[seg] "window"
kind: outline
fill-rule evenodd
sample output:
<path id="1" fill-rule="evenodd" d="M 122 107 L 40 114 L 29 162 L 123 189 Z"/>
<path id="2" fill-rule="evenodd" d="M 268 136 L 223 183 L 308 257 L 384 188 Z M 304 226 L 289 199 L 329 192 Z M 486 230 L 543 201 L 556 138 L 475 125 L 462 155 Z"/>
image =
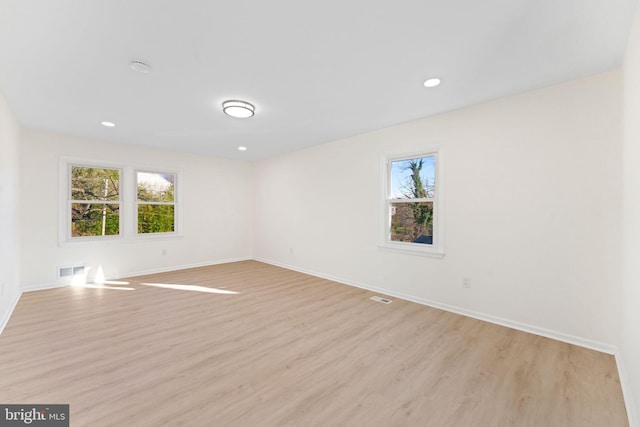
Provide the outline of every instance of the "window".
<path id="1" fill-rule="evenodd" d="M 383 183 L 384 193 L 382 211 L 381 245 L 387 248 L 417 253 L 432 254 L 442 254 L 442 243 L 441 192 L 439 152 L 431 152 L 408 156 L 384 158 L 384 172 Z"/>
<path id="2" fill-rule="evenodd" d="M 122 241 L 143 239 L 181 238 L 181 172 L 177 170 L 163 169 L 158 170 L 137 168 L 133 165 L 113 163 L 104 163 L 75 158 L 60 157 L 59 174 L 59 223 L 58 242 L 61 246 L 75 242 L 87 242 Z"/>
<path id="3" fill-rule="evenodd" d="M 69 203 L 70 213 L 70 234 L 72 238 L 96 236 L 112 236 L 120 234 L 120 210 L 121 198 L 120 184 L 121 170 L 115 169 L 70 165 Z"/>
<path id="4" fill-rule="evenodd" d="M 171 233 L 175 232 L 175 185 L 176 175 L 171 173 L 137 172 L 136 176 L 137 182 L 137 231 L 140 234 L 155 233 Z"/>

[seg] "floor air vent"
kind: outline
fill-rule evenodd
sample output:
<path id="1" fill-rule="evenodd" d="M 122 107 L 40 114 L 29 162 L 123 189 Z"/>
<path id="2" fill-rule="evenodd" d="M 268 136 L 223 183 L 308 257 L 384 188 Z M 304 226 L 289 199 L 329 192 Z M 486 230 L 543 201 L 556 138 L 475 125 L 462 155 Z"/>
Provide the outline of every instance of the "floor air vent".
<path id="1" fill-rule="evenodd" d="M 390 304 L 392 301 L 392 300 L 385 298 L 377 296 L 371 296 L 370 299 L 378 302 L 386 304 Z"/>

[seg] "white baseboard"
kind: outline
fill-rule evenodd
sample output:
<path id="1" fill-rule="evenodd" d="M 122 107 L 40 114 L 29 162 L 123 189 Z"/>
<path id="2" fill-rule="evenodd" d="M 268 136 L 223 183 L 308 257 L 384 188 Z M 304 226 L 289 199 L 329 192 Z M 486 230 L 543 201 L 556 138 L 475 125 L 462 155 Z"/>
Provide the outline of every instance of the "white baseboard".
<path id="1" fill-rule="evenodd" d="M 592 340 L 511 320 L 427 299 L 372 286 L 343 278 L 289 265 L 268 259 L 256 257 L 239 257 L 226 259 L 144 270 L 119 273 L 117 277 L 111 277 L 105 278 L 108 280 L 166 272 L 171 271 L 244 261 L 253 259 L 257 261 L 337 282 L 413 302 L 481 320 L 568 343 L 610 354 L 618 354 L 617 346 Z M 27 292 L 55 288 L 70 285 L 67 283 L 56 282 L 23 286 L 20 291 Z M 1 328 L 6 324 L 21 294 L 14 300 L 12 308 L 2 319 Z"/>
<path id="2" fill-rule="evenodd" d="M 53 283 L 49 283 L 35 284 L 21 287 L 21 292 L 30 292 L 57 288 L 64 287 L 69 285 L 69 283 L 55 282 L 51 282 Z"/>
<path id="3" fill-rule="evenodd" d="M 212 261 L 208 261 L 196 263 L 182 265 L 143 270 L 130 272 L 118 273 L 117 277 L 106 277 L 105 280 L 115 280 L 127 277 L 132 277 L 166 272 L 175 271 L 193 268 L 203 267 L 222 264 L 251 260 L 254 259 L 251 257 L 238 257 Z"/>
<path id="4" fill-rule="evenodd" d="M 260 258 L 254 258 L 255 260 L 269 264 L 340 283 L 379 293 L 451 312 L 484 321 L 545 337 L 591 349 L 609 354 L 615 354 L 617 350 L 617 346 L 584 338 L 515 321 L 443 303 L 390 290 L 376 287 L 342 278 L 292 266 L 268 259 Z"/>
<path id="5" fill-rule="evenodd" d="M 223 264 L 242 261 L 251 260 L 251 257 L 241 257 L 239 258 L 234 258 L 196 263 L 181 265 L 177 265 L 159 268 L 119 273 L 105 277 L 105 280 L 117 280 L 122 278 L 146 275 L 193 268 L 210 266 L 212 265 Z M 60 280 L 56 282 L 43 283 L 28 285 L 21 288 L 22 292 L 27 292 L 50 289 L 68 286 L 70 285 L 70 280 Z"/>
<path id="6" fill-rule="evenodd" d="M 22 294 L 22 292 L 18 292 L 11 303 L 8 310 L 5 313 L 0 320 L 0 334 L 2 333 L 8 322 Z"/>
<path id="7" fill-rule="evenodd" d="M 640 426 L 640 421 L 635 405 L 626 368 L 622 356 L 618 350 L 615 354 L 616 364 L 618 368 L 618 373 L 620 381 L 624 400 L 629 424 L 630 427 L 636 427 Z"/>

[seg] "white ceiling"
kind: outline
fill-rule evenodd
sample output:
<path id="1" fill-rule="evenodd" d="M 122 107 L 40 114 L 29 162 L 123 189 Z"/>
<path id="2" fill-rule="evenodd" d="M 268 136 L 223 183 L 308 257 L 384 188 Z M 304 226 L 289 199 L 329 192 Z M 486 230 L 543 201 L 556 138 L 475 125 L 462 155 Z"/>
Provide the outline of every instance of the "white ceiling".
<path id="1" fill-rule="evenodd" d="M 0 0 L 0 88 L 23 126 L 120 142 L 167 148 L 229 158 L 255 160 L 405 122 L 500 97 L 606 71 L 620 66 L 637 0 L 327 0 L 311 2 L 296 0 L 246 0 L 224 1 L 188 0 Z M 220 111 L 222 100 L 239 98 L 256 104 L 256 116 L 246 120 L 229 118 Z M 141 60 L 153 67 L 150 74 L 137 73 L 128 68 L 131 60 Z M 441 87 L 425 89 L 421 83 L 433 75 L 443 79 Z M 103 119 L 118 124 L 110 129 L 99 125 Z M 239 144 L 249 147 L 245 153 L 237 151 Z"/>

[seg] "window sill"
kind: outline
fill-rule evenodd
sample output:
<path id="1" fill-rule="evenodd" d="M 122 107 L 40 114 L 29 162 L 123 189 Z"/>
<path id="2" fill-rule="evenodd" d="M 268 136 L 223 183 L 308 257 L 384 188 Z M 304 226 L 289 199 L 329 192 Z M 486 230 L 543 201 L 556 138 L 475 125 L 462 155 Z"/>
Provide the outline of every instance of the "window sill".
<path id="1" fill-rule="evenodd" d="M 180 239 L 184 237 L 182 234 L 174 233 L 146 233 L 144 234 L 136 234 L 133 238 L 129 239 L 133 241 L 156 240 L 161 240 Z"/>
<path id="2" fill-rule="evenodd" d="M 100 236 L 92 237 L 92 236 L 63 239 L 59 241 L 59 247 L 70 246 L 78 244 L 129 244 L 139 242 L 145 242 L 159 240 L 167 240 L 180 239 L 184 238 L 185 235 L 173 233 L 152 233 L 154 234 L 149 234 L 130 236 L 117 235 L 115 236 Z"/>
<path id="3" fill-rule="evenodd" d="M 408 255 L 421 256 L 439 259 L 444 258 L 444 252 L 442 248 L 429 246 L 425 247 L 424 245 L 412 243 L 396 243 L 387 242 L 379 244 L 380 249 L 392 252 L 406 254 Z"/>

